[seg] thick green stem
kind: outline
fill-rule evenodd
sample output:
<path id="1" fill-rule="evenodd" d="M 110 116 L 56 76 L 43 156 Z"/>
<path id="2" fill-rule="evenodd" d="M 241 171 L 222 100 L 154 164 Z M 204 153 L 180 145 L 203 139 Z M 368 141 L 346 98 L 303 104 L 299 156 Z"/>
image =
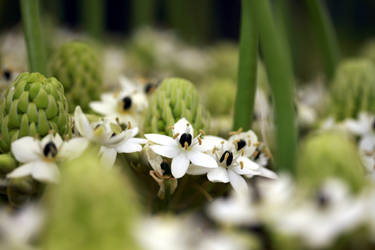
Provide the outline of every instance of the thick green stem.
<path id="1" fill-rule="evenodd" d="M 103 37 L 105 17 L 105 1 L 103 0 L 82 0 L 82 15 L 84 28 L 87 33 L 93 37 L 99 40 Z"/>
<path id="2" fill-rule="evenodd" d="M 297 134 L 295 119 L 294 98 L 294 82 L 290 58 L 286 54 L 288 50 L 284 46 L 283 42 L 279 38 L 273 19 L 269 0 L 249 0 L 251 5 L 251 14 L 255 21 L 260 37 L 260 42 L 272 92 L 274 101 L 274 109 L 276 126 L 276 163 L 279 169 L 294 173 L 295 169 Z"/>
<path id="3" fill-rule="evenodd" d="M 322 0 L 305 0 L 308 8 L 317 37 L 320 46 L 322 51 L 322 55 L 324 60 L 324 65 L 325 69 L 328 79 L 332 79 L 335 69 L 340 57 L 340 52 L 334 29 L 326 9 L 325 9 L 320 2 Z"/>
<path id="4" fill-rule="evenodd" d="M 46 54 L 41 32 L 40 18 L 39 13 L 39 0 L 21 0 L 20 2 L 21 4 L 22 18 L 27 49 L 28 54 L 29 66 L 29 70 L 32 72 L 39 72 L 46 75 Z"/>
<path id="5" fill-rule="evenodd" d="M 239 64 L 238 69 L 237 92 L 236 97 L 234 113 L 233 129 L 236 130 L 240 128 L 246 130 L 250 129 L 253 115 L 254 103 L 256 89 L 257 61 L 258 37 L 254 23 L 251 18 L 251 7 L 249 0 L 242 0 L 242 9 L 241 26 L 240 43 Z"/>
<path id="6" fill-rule="evenodd" d="M 132 19 L 133 19 L 132 23 L 136 29 L 137 28 L 144 26 L 152 26 L 153 24 L 155 12 L 155 0 L 134 0 L 131 2 L 132 6 Z"/>

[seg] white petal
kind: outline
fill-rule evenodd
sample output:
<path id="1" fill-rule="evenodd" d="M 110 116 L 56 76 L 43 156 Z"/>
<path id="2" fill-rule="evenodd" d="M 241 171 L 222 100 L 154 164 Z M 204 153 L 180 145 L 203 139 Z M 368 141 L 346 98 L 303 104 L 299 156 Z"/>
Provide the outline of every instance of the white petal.
<path id="1" fill-rule="evenodd" d="M 184 133 L 191 133 L 189 134 L 194 135 L 194 130 L 192 126 L 187 119 L 183 118 L 182 118 L 174 124 L 173 129 L 173 133 L 174 135 L 178 133 L 181 135 Z"/>
<path id="2" fill-rule="evenodd" d="M 370 125 L 370 121 L 365 120 L 361 119 L 358 121 L 350 119 L 344 122 L 344 126 L 352 133 L 358 135 L 363 135 L 369 132 L 370 128 L 369 123 Z"/>
<path id="3" fill-rule="evenodd" d="M 32 175 L 33 178 L 42 182 L 57 183 L 59 179 L 60 175 L 59 169 L 58 168 L 56 164 L 52 162 L 47 162 L 42 161 L 35 163 L 31 176 Z"/>
<path id="4" fill-rule="evenodd" d="M 44 149 L 44 148 L 46 145 L 47 144 L 50 142 L 54 142 L 54 138 L 52 134 L 47 134 L 40 142 L 40 148 L 43 149 Z"/>
<path id="5" fill-rule="evenodd" d="M 15 169 L 7 175 L 7 178 L 19 178 L 31 175 L 32 172 L 35 164 L 39 162 L 38 161 L 36 162 L 31 162 L 20 166 Z"/>
<path id="6" fill-rule="evenodd" d="M 88 140 L 85 138 L 74 138 L 70 140 L 63 143 L 61 148 L 59 152 L 58 153 L 58 157 L 62 159 L 72 159 L 76 158 L 81 155 L 88 145 Z"/>
<path id="7" fill-rule="evenodd" d="M 228 169 L 228 174 L 230 182 L 234 190 L 238 193 L 244 193 L 248 191 L 248 186 L 246 182 L 243 177 L 242 177 L 233 171 L 229 170 Z"/>
<path id="8" fill-rule="evenodd" d="M 359 143 L 359 149 L 365 152 L 372 152 L 375 148 L 375 136 L 373 135 L 367 135 L 363 137 L 362 138 Z"/>
<path id="9" fill-rule="evenodd" d="M 126 132 L 127 132 L 129 137 L 133 137 L 137 135 L 139 131 L 138 127 L 133 127 L 135 128 L 127 129 Z"/>
<path id="10" fill-rule="evenodd" d="M 114 165 L 117 155 L 117 153 L 115 149 L 102 146 L 100 149 L 101 159 L 101 163 L 102 165 L 110 168 L 111 167 Z"/>
<path id="11" fill-rule="evenodd" d="M 150 149 L 148 146 L 146 146 L 144 151 L 146 155 L 148 161 L 153 169 L 157 172 L 162 175 L 162 171 L 161 166 L 160 166 L 163 161 L 162 157 L 161 157 Z"/>
<path id="12" fill-rule="evenodd" d="M 132 138 L 128 140 L 127 140 L 122 143 L 118 144 L 116 147 L 117 152 L 122 153 L 127 153 L 138 152 L 142 150 L 142 146 L 138 143 L 138 140 L 143 140 L 141 139 L 136 138 Z"/>
<path id="13" fill-rule="evenodd" d="M 216 161 L 213 157 L 209 155 L 192 149 L 192 150 L 187 152 L 187 155 L 189 159 L 193 164 L 204 167 L 209 168 L 217 168 L 218 166 Z"/>
<path id="14" fill-rule="evenodd" d="M 87 138 L 91 140 L 93 137 L 93 130 L 87 118 L 80 108 L 80 106 L 77 106 L 74 113 L 74 121 L 75 127 L 82 136 Z"/>
<path id="15" fill-rule="evenodd" d="M 214 136 L 204 136 L 202 140 L 202 144 L 200 146 L 199 144 L 195 146 L 199 151 L 204 152 L 211 152 L 214 147 L 216 146 L 218 147 L 223 141 L 226 142 L 226 140 L 222 138 Z"/>
<path id="16" fill-rule="evenodd" d="M 11 150 L 17 161 L 24 163 L 34 161 L 40 159 L 42 154 L 40 145 L 38 140 L 28 136 L 29 137 L 23 137 L 11 143 Z"/>
<path id="17" fill-rule="evenodd" d="M 154 143 L 155 143 L 166 146 L 173 146 L 177 144 L 175 140 L 174 139 L 170 137 L 165 135 L 155 134 L 144 134 L 145 138 Z"/>
<path id="18" fill-rule="evenodd" d="M 260 166 L 255 162 L 245 157 L 239 157 L 237 160 L 237 164 L 233 166 L 232 170 L 241 175 L 252 175 L 257 172 L 260 168 Z M 240 161 L 241 162 L 243 163 L 241 167 Z"/>
<path id="19" fill-rule="evenodd" d="M 192 175 L 202 175 L 207 173 L 210 169 L 211 168 L 207 168 L 199 166 L 198 166 L 191 164 L 188 169 L 187 172 L 187 174 Z"/>
<path id="20" fill-rule="evenodd" d="M 181 151 L 177 146 L 165 146 L 155 145 L 151 145 L 150 148 L 156 153 L 160 155 L 168 158 L 172 158 L 178 155 Z"/>
<path id="21" fill-rule="evenodd" d="M 57 132 L 53 139 L 53 141 L 55 144 L 58 150 L 59 148 L 60 150 L 61 145 L 62 147 L 63 141 L 61 137 Z"/>
<path id="22" fill-rule="evenodd" d="M 229 177 L 228 172 L 225 168 L 219 167 L 218 168 L 212 169 L 210 169 L 207 175 L 207 178 L 212 182 L 217 182 L 228 183 L 229 181 Z"/>
<path id="23" fill-rule="evenodd" d="M 95 102 L 91 102 L 89 105 L 92 110 L 100 114 L 104 115 L 108 115 L 116 113 L 116 108 L 115 104 L 106 102 L 93 101 Z"/>
<path id="24" fill-rule="evenodd" d="M 173 158 L 172 163 L 171 169 L 172 175 L 176 178 L 180 178 L 184 176 L 189 166 L 190 162 L 189 160 L 184 153 L 180 153 L 180 154 Z"/>

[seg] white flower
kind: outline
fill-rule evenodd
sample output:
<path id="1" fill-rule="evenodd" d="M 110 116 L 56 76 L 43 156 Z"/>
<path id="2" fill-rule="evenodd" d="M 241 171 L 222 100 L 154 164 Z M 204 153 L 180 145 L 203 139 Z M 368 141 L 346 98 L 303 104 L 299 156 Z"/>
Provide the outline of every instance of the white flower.
<path id="1" fill-rule="evenodd" d="M 240 133 L 236 133 L 234 134 L 228 139 L 229 143 L 231 143 L 235 145 L 235 150 L 238 151 L 243 151 L 245 156 L 250 157 L 252 157 L 260 143 L 259 144 L 258 139 L 255 133 L 251 130 L 248 130 L 250 131 Z"/>
<path id="2" fill-rule="evenodd" d="M 75 110 L 74 117 L 75 127 L 80 134 L 88 140 L 97 144 L 101 146 L 100 150 L 101 160 L 102 164 L 108 166 L 112 167 L 117 157 L 117 153 L 127 153 L 138 152 L 142 150 L 141 144 L 147 143 L 145 139 L 135 138 L 134 137 L 138 132 L 138 127 L 131 128 L 129 125 L 126 130 L 122 131 L 114 131 L 113 127 L 117 126 L 108 119 L 102 120 L 94 124 L 90 124 L 87 118 L 78 105 Z"/>
<path id="3" fill-rule="evenodd" d="M 352 198 L 349 194 L 345 184 L 338 180 L 333 179 L 326 182 L 318 194 L 314 201 L 308 201 L 303 205 L 289 210 L 288 214 L 281 216 L 278 224 L 278 228 L 281 232 L 300 236 L 309 247 L 318 247 L 316 248 L 327 247 L 338 236 L 355 228 L 362 222 L 366 214 L 365 207 L 365 203 L 360 199 Z"/>
<path id="4" fill-rule="evenodd" d="M 49 134 L 40 141 L 30 136 L 20 138 L 11 144 L 11 151 L 17 160 L 23 164 L 7 175 L 7 178 L 18 178 L 31 175 L 35 179 L 42 182 L 57 182 L 59 177 L 59 171 L 56 162 L 76 158 L 87 148 L 87 141 L 83 138 L 74 138 L 68 141 L 63 141 L 58 133 L 55 136 Z"/>
<path id="5" fill-rule="evenodd" d="M 206 152 L 212 154 L 216 161 L 218 168 L 213 168 L 209 169 L 198 166 L 192 166 L 187 173 L 194 175 L 207 173 L 207 178 L 212 182 L 217 182 L 230 183 L 237 192 L 247 192 L 248 187 L 246 182 L 242 175 L 250 178 L 256 175 L 264 176 L 270 178 L 276 178 L 277 176 L 275 173 L 259 165 L 255 162 L 246 157 L 244 150 L 247 148 L 241 148 L 239 152 L 236 148 L 238 148 L 238 140 L 234 140 L 232 143 L 221 138 L 208 136 L 203 139 L 201 148 Z M 249 150 L 253 150 L 250 145 Z"/>
<path id="6" fill-rule="evenodd" d="M 150 147 L 155 153 L 168 158 L 172 158 L 171 170 L 172 174 L 175 178 L 180 178 L 184 176 L 190 165 L 190 163 L 207 168 L 217 168 L 217 162 L 209 155 L 201 152 L 199 145 L 201 140 L 199 135 L 193 139 L 194 130 L 190 123 L 185 118 L 181 118 L 173 127 L 173 138 L 168 136 L 157 134 L 146 134 L 145 136 L 149 141 L 160 145 L 151 145 Z"/>
<path id="7" fill-rule="evenodd" d="M 101 101 L 95 101 L 90 103 L 90 107 L 96 112 L 103 115 L 114 122 L 117 120 L 121 123 L 127 124 L 129 122 L 136 125 L 139 119 L 139 114 L 143 111 L 148 107 L 148 102 L 147 97 L 143 89 L 137 86 L 128 79 L 123 77 L 120 80 L 122 86 L 122 90 L 118 92 L 110 93 L 104 93 L 101 97 Z"/>

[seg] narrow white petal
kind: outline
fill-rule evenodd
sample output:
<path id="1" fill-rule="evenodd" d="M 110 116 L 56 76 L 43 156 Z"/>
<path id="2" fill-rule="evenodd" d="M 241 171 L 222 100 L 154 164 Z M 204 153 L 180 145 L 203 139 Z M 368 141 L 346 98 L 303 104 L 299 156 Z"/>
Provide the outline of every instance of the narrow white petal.
<path id="1" fill-rule="evenodd" d="M 168 136 L 164 135 L 156 134 L 144 134 L 145 138 L 154 143 L 155 143 L 166 146 L 172 146 L 177 145 L 176 141 L 172 138 Z"/>
<path id="2" fill-rule="evenodd" d="M 31 175 L 32 172 L 35 164 L 35 162 L 31 162 L 26 164 L 25 164 L 18 167 L 11 172 L 7 175 L 7 178 L 19 178 Z"/>
<path id="3" fill-rule="evenodd" d="M 129 139 L 117 145 L 116 148 L 117 152 L 122 153 L 127 153 L 138 152 L 142 150 L 142 146 L 138 143 L 137 143 L 131 139 Z"/>
<path id="4" fill-rule="evenodd" d="M 225 168 L 219 167 L 218 168 L 212 169 L 210 169 L 207 175 L 207 178 L 212 182 L 217 182 L 228 183 L 229 181 L 229 177 L 228 172 Z"/>
<path id="5" fill-rule="evenodd" d="M 74 138 L 70 140 L 63 143 L 61 148 L 59 152 L 58 153 L 58 157 L 62 159 L 73 159 L 79 157 L 84 151 L 87 148 L 88 144 L 88 140 L 85 138 Z"/>
<path id="6" fill-rule="evenodd" d="M 372 152 L 375 148 L 375 136 L 373 135 L 365 135 L 367 136 L 363 136 L 359 143 L 359 149 L 365 152 Z"/>
<path id="7" fill-rule="evenodd" d="M 248 186 L 244 178 L 239 175 L 233 171 L 232 170 L 228 170 L 228 174 L 230 182 L 234 190 L 238 193 L 244 193 L 248 191 Z"/>
<path id="8" fill-rule="evenodd" d="M 47 162 L 41 161 L 36 163 L 35 164 L 32 173 L 32 177 L 37 180 L 42 182 L 57 183 L 59 179 L 60 173 L 58 168 L 56 164 L 52 162 Z"/>
<path id="9" fill-rule="evenodd" d="M 55 144 L 58 150 L 59 148 L 60 150 L 61 145 L 62 147 L 63 141 L 61 137 L 57 132 L 53 139 L 53 141 Z"/>
<path id="10" fill-rule="evenodd" d="M 42 150 L 40 146 L 39 141 L 33 138 L 34 137 L 23 137 L 15 141 L 11 144 L 11 150 L 17 161 L 24 163 L 28 162 L 35 161 L 41 158 L 42 153 L 41 150 Z"/>
<path id="11" fill-rule="evenodd" d="M 219 137 L 213 136 L 204 136 L 202 140 L 202 144 L 200 146 L 199 144 L 195 146 L 199 151 L 204 152 L 211 152 L 214 147 L 217 146 L 217 147 L 221 145 L 221 142 L 226 141 L 225 139 Z"/>
<path id="12" fill-rule="evenodd" d="M 274 172 L 264 167 L 261 167 L 256 175 L 266 177 L 272 179 L 277 179 L 278 177 L 278 175 Z"/>
<path id="13" fill-rule="evenodd" d="M 218 166 L 216 161 L 213 157 L 209 155 L 192 149 L 192 150 L 187 152 L 187 155 L 189 159 L 193 164 L 204 167 L 209 168 L 217 168 Z"/>
<path id="14" fill-rule="evenodd" d="M 93 130 L 87 118 L 80 108 L 80 106 L 77 106 L 74 113 L 74 121 L 75 127 L 82 136 L 87 138 L 91 140 L 93 137 Z"/>
<path id="15" fill-rule="evenodd" d="M 171 169 L 172 175 L 176 178 L 180 178 L 184 176 L 189 166 L 190 162 L 189 160 L 184 153 L 180 153 L 180 154 L 173 158 L 172 163 Z"/>
<path id="16" fill-rule="evenodd" d="M 142 138 L 131 138 L 127 140 L 133 142 L 131 143 L 146 144 L 147 142 L 147 140 Z"/>
<path id="17" fill-rule="evenodd" d="M 178 133 L 181 135 L 181 134 L 189 132 L 188 133 L 192 134 L 190 135 L 194 135 L 194 130 L 192 126 L 186 118 L 182 118 L 174 124 L 173 129 L 173 133 L 174 135 Z"/>
<path id="18" fill-rule="evenodd" d="M 187 172 L 187 174 L 192 175 L 202 175 L 207 173 L 210 169 L 211 168 L 207 168 L 191 164 L 188 169 Z"/>
<path id="19" fill-rule="evenodd" d="M 94 101 L 95 102 L 91 102 L 89 105 L 92 110 L 100 114 L 105 115 L 110 115 L 116 113 L 116 106 L 112 103 L 104 102 Z"/>
<path id="20" fill-rule="evenodd" d="M 110 168 L 114 165 L 117 155 L 117 153 L 115 149 L 102 146 L 100 149 L 101 159 L 101 163 L 102 165 Z"/>
<path id="21" fill-rule="evenodd" d="M 155 145 L 151 145 L 150 148 L 156 153 L 160 155 L 168 158 L 172 158 L 178 155 L 181 151 L 177 146 L 165 146 Z"/>
<path id="22" fill-rule="evenodd" d="M 241 157 L 237 159 L 237 164 L 233 166 L 232 170 L 241 175 L 254 175 L 260 168 L 260 166 L 255 162 L 245 157 Z M 242 165 L 239 163 L 242 162 Z"/>

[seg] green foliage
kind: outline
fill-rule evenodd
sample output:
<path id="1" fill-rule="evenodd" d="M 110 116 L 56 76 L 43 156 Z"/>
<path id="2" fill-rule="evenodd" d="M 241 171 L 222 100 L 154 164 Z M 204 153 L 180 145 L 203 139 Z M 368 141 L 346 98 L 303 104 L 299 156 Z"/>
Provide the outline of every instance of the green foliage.
<path id="1" fill-rule="evenodd" d="M 341 63 L 338 68 L 332 84 L 332 112 L 337 120 L 343 120 L 346 118 L 356 118 L 361 111 L 375 112 L 375 67 L 371 61 L 366 59 L 353 59 L 351 60 L 347 60 Z"/>
<path id="2" fill-rule="evenodd" d="M 191 123 L 194 128 L 196 133 L 201 129 L 207 129 L 209 121 L 208 119 L 208 115 L 199 103 L 199 96 L 193 84 L 189 81 L 178 78 L 168 78 L 163 81 L 151 98 L 147 112 L 144 127 L 145 133 L 154 133 L 167 134 L 171 135 L 171 131 L 169 127 L 174 125 L 180 118 L 184 117 Z"/>
<path id="3" fill-rule="evenodd" d="M 68 163 L 63 166 L 61 180 L 59 185 L 54 186 L 47 192 L 46 203 L 48 207 L 47 222 L 43 235 L 42 242 L 43 249 L 54 250 L 108 250 L 138 249 L 134 239 L 135 226 L 134 222 L 137 217 L 138 208 L 136 200 L 126 179 L 119 174 L 117 169 L 107 169 L 101 165 L 93 152 L 89 151 L 80 158 Z"/>
<path id="4" fill-rule="evenodd" d="M 358 191 L 365 183 L 364 172 L 356 146 L 350 138 L 343 134 L 336 132 L 325 132 L 321 134 L 312 135 L 305 139 L 300 151 L 297 170 L 298 179 L 302 185 L 315 190 L 326 178 L 333 177 L 339 178 L 346 182 L 350 186 L 353 191 Z"/>
<path id="5" fill-rule="evenodd" d="M 11 142 L 21 137 L 28 136 L 36 136 L 43 137 L 51 131 L 57 133 L 63 136 L 70 134 L 71 128 L 71 119 L 68 112 L 68 104 L 64 94 L 64 89 L 61 83 L 54 78 L 47 78 L 39 73 L 28 73 L 26 72 L 19 75 L 15 81 L 7 88 L 0 102 L 0 150 L 3 152 L 9 152 Z"/>
<path id="6" fill-rule="evenodd" d="M 205 98 L 204 102 L 211 115 L 230 115 L 232 111 L 234 103 L 236 92 L 236 85 L 230 80 L 226 80 L 216 79 L 214 80 L 210 80 L 210 83 L 204 86 L 204 96 L 200 96 Z"/>
<path id="7" fill-rule="evenodd" d="M 68 100 L 70 113 L 74 110 L 75 106 L 80 105 L 83 111 L 86 112 L 89 110 L 89 102 L 95 100 L 99 99 L 102 83 L 101 66 L 99 57 L 94 49 L 87 44 L 80 42 L 70 42 L 65 44 L 59 49 L 55 53 L 51 60 L 49 67 L 50 74 L 60 80 L 64 87 L 66 96 Z"/>

